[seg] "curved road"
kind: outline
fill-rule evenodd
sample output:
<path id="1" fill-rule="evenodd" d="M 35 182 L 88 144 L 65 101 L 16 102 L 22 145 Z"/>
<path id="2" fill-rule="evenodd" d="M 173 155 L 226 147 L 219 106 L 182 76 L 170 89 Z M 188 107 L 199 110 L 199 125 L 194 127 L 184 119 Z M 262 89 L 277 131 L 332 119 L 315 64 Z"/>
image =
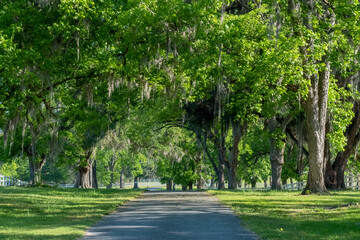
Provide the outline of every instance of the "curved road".
<path id="1" fill-rule="evenodd" d="M 239 218 L 235 215 L 231 209 L 220 204 L 216 198 L 204 192 L 145 192 L 143 196 L 128 203 L 119 208 L 117 212 L 107 216 L 101 221 L 89 229 L 81 239 L 86 240 L 95 239 L 108 240 L 123 239 L 130 240 L 134 239 L 139 240 L 145 239 L 164 240 L 217 240 L 221 239 L 228 240 L 236 239 L 243 240 L 247 240 L 258 239 L 255 234 L 241 227 Z"/>

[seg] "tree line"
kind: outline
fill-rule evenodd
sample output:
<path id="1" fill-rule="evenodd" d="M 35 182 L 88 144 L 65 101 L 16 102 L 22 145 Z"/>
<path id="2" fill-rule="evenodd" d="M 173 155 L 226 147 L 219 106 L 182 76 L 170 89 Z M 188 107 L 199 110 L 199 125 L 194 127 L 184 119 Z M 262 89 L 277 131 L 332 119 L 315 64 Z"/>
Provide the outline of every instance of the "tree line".
<path id="1" fill-rule="evenodd" d="M 345 171 L 355 171 L 359 168 L 358 149 L 360 136 L 359 71 L 359 2 L 355 0 L 237 0 L 233 1 L 181 0 L 106 0 L 9 0 L 0 2 L 0 136 L 4 146 L 1 150 L 2 169 L 15 167 L 14 160 L 27 161 L 30 184 L 41 183 L 43 167 L 49 166 L 54 177 L 63 171 L 74 173 L 76 187 L 97 188 L 98 177 L 110 187 L 118 178 L 157 175 L 170 187 L 173 183 L 182 184 L 184 189 L 195 184 L 200 188 L 204 181 L 211 179 L 217 182 L 219 188 L 236 189 L 241 181 L 251 183 L 271 177 L 271 189 L 281 189 L 282 178 L 307 178 L 306 192 L 325 192 L 329 189 L 345 189 Z"/>

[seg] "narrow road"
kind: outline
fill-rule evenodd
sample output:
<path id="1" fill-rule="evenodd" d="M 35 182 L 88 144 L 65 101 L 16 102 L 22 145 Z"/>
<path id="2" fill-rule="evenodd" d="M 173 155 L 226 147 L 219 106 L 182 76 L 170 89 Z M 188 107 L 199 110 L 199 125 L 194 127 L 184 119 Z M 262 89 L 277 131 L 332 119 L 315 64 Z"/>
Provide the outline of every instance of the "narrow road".
<path id="1" fill-rule="evenodd" d="M 106 217 L 88 230 L 82 240 L 88 240 L 93 239 L 106 240 L 123 239 L 130 240 L 134 239 L 141 240 L 145 239 L 164 240 L 217 240 L 222 239 L 230 240 L 234 239 L 238 240 L 249 240 L 258 239 L 255 234 L 241 227 L 239 218 L 235 215 L 231 209 L 220 204 L 216 198 L 204 192 L 145 192 L 143 196 L 122 206 L 118 211 Z"/>

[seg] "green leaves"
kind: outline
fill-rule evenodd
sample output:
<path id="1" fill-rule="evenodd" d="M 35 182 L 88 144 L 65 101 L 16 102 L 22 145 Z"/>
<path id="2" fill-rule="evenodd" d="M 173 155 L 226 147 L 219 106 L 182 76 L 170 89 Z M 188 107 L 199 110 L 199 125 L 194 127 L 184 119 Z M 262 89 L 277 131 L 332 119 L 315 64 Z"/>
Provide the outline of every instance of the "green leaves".
<path id="1" fill-rule="evenodd" d="M 329 116 L 327 116 L 331 119 L 332 127 L 327 136 L 331 144 L 332 149 L 331 149 L 333 153 L 335 153 L 343 151 L 345 146 L 347 142 L 347 138 L 344 135 L 347 127 L 351 122 L 351 121 L 354 116 L 353 108 L 353 104 L 347 100 L 353 98 L 353 94 L 350 89 L 350 91 L 343 88 L 339 87 L 335 84 L 335 79 L 332 80 L 329 90 L 329 101 L 328 105 L 329 113 L 328 111 Z"/>
<path id="2" fill-rule="evenodd" d="M 5 175 L 3 176 L 13 177 L 17 177 L 17 165 L 15 161 L 14 161 L 10 163 L 5 163 L 1 165 L 0 170 L 0 174 Z"/>
<path id="3" fill-rule="evenodd" d="M 118 147 L 125 151 L 134 153 L 132 161 L 123 161 L 131 165 L 136 176 L 141 174 L 144 158 L 149 158 L 149 152 L 160 159 L 159 167 L 173 170 L 171 177 L 195 179 L 194 155 L 198 153 L 192 148 L 195 143 L 194 139 L 178 130 L 168 134 L 182 142 L 160 137 L 152 132 L 156 124 L 163 123 L 188 127 L 184 114 L 185 110 L 193 111 L 195 121 L 204 127 L 219 132 L 222 126 L 228 127 L 229 119 L 251 126 L 275 115 L 281 117 L 298 114 L 302 109 L 311 82 L 307 75 L 311 75 L 316 78 L 325 68 L 323 58 L 328 55 L 332 65 L 332 81 L 329 92 L 329 114 L 332 124 L 328 137 L 335 152 L 342 150 L 346 140 L 343 134 L 353 115 L 351 101 L 355 100 L 356 92 L 351 90 L 354 86 L 346 86 L 345 80 L 359 71 L 359 55 L 357 49 L 360 42 L 360 31 L 359 22 L 360 10 L 358 2 L 346 3 L 340 0 L 329 1 L 330 7 L 317 0 L 312 12 L 318 14 L 307 21 L 295 21 L 307 17 L 309 13 L 306 4 L 299 1 L 299 16 L 288 11 L 288 1 L 282 0 L 278 1 L 266 0 L 249 4 L 246 9 L 232 2 L 202 0 L 194 1 L 161 0 L 129 1 L 76 0 L 49 1 L 42 5 L 33 1 L 0 1 L 0 119 L 4 126 L 6 122 L 16 123 L 16 131 L 22 131 L 19 119 L 24 119 L 39 131 L 39 141 L 44 147 L 49 136 L 60 128 L 59 135 L 63 162 L 75 162 L 84 157 L 89 150 L 96 148 L 109 131 L 116 129 L 123 131 L 118 138 L 129 139 L 129 145 Z M 282 132 L 275 132 L 275 139 L 284 139 Z M 336 18 L 331 22 L 326 14 L 335 14 Z M 244 150 L 244 156 L 253 155 L 250 151 Z M 48 153 L 48 149 L 39 147 L 39 151 Z M 196 107 L 185 109 L 184 105 Z M 167 173 L 160 173 L 165 177 L 169 177 Z"/>

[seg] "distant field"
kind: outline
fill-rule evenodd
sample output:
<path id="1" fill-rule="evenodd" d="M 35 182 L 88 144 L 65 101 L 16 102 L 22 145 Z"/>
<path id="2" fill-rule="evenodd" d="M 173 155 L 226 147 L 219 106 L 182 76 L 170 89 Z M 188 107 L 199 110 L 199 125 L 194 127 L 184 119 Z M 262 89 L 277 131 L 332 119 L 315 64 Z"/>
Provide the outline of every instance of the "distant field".
<path id="1" fill-rule="evenodd" d="M 120 205 L 129 200 L 141 194 L 143 190 L 122 190 L 118 189 L 108 190 L 104 189 L 94 190 L 89 189 L 37 188 L 0 187 L 0 239 L 42 239 L 46 240 L 55 239 L 63 240 L 70 239 L 76 239 L 84 234 L 86 229 L 97 221 L 104 215 L 111 213 Z"/>
<path id="2" fill-rule="evenodd" d="M 354 191 L 332 192 L 331 195 L 300 195 L 300 192 L 294 192 L 278 191 L 274 192 L 266 191 L 221 191 L 213 190 L 209 192 L 215 195 L 224 203 L 232 207 L 242 220 L 245 226 L 260 235 L 263 239 L 310 240 L 360 240 L 360 191 Z"/>

